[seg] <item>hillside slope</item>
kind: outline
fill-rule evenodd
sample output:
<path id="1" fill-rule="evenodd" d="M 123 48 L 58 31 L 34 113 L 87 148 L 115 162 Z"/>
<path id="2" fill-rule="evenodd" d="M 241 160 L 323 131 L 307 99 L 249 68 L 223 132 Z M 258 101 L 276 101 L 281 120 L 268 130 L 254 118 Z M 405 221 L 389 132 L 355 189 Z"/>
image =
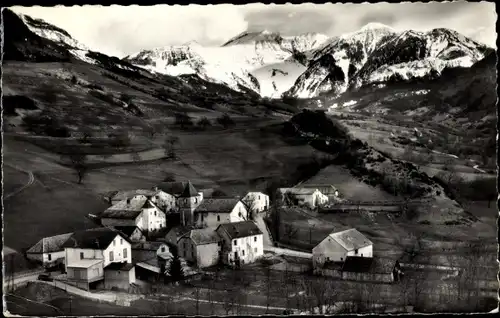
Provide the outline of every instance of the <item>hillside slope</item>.
<path id="1" fill-rule="evenodd" d="M 10 110 L 5 119 L 7 128 L 16 131 L 26 131 L 26 118 L 32 119 L 28 125 L 37 126 L 51 124 L 64 125 L 69 132 L 65 135 L 87 129 L 109 132 L 111 130 L 127 129 L 143 131 L 151 128 L 149 121 L 163 119 L 171 123 L 176 114 L 188 113 L 195 118 L 205 117 L 214 118 L 226 113 L 238 117 L 272 116 L 275 111 L 286 114 L 294 113 L 296 108 L 278 101 L 272 103 L 261 99 L 255 94 L 242 93 L 231 89 L 226 86 L 206 81 L 195 75 L 184 77 L 176 77 L 160 74 L 154 74 L 120 59 L 96 52 L 85 51 L 85 46 L 73 39 L 66 31 L 42 21 L 32 19 L 27 16 L 19 16 L 7 9 L 2 10 L 5 34 L 3 81 L 3 88 L 11 98 L 3 98 L 6 105 Z"/>

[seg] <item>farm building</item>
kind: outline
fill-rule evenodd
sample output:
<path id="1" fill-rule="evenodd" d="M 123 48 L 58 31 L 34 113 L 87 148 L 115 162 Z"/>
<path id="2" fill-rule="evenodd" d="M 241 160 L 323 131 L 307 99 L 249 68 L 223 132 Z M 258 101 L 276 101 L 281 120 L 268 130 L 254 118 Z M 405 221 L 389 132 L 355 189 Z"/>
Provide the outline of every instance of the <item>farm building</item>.
<path id="1" fill-rule="evenodd" d="M 390 282 L 399 281 L 402 273 L 400 263 L 396 260 L 388 258 L 375 257 L 371 258 L 356 256 L 349 256 L 342 262 L 326 262 L 323 267 L 314 269 L 314 273 L 318 275 L 327 276 L 349 280 L 380 282 Z"/>
<path id="2" fill-rule="evenodd" d="M 224 223 L 237 222 L 243 221 L 248 219 L 247 210 L 243 202 L 236 198 L 211 198 L 209 199 L 205 199 L 194 211 L 194 218 L 192 224 L 198 227 L 216 227 L 220 224 Z"/>
<path id="3" fill-rule="evenodd" d="M 133 264 L 125 262 L 121 263 L 112 263 L 104 268 L 104 288 L 109 289 L 113 289 L 128 290 L 131 284 L 134 284 L 136 280 L 135 267 Z"/>
<path id="4" fill-rule="evenodd" d="M 102 228 L 76 232 L 63 244 L 65 251 L 67 281 L 81 288 L 90 289 L 90 285 L 104 279 L 104 268 L 112 263 L 131 263 L 131 242 L 123 235 L 117 231 L 112 229 Z"/>
<path id="5" fill-rule="evenodd" d="M 146 241 L 146 238 L 143 232 L 136 226 L 114 226 L 114 228 L 122 233 L 127 236 L 128 239 L 133 242 L 141 242 Z"/>
<path id="6" fill-rule="evenodd" d="M 113 194 L 110 198 L 110 204 L 114 205 L 124 200 L 136 198 L 146 199 L 150 199 L 157 206 L 165 212 L 173 211 L 176 207 L 176 197 L 157 188 L 152 189 L 154 190 L 141 189 L 124 191 L 118 191 Z"/>
<path id="7" fill-rule="evenodd" d="M 195 263 L 197 267 L 201 268 L 208 267 L 215 265 L 219 262 L 221 255 L 221 239 L 217 233 L 213 228 L 206 228 L 202 229 L 194 229 L 180 237 L 178 241 L 179 256 L 190 262 Z"/>
<path id="8" fill-rule="evenodd" d="M 263 234 L 254 222 L 250 221 L 242 221 L 244 222 L 228 223 L 221 224 L 217 227 L 216 231 L 222 239 L 222 263 L 239 266 L 241 264 L 251 263 L 263 256 Z"/>
<path id="9" fill-rule="evenodd" d="M 160 229 L 166 227 L 166 218 L 165 213 L 158 208 L 151 200 L 143 197 L 135 197 L 135 198 L 123 200 L 103 211 L 99 216 L 103 226 L 136 226 L 144 233 Z"/>
<path id="10" fill-rule="evenodd" d="M 319 267 L 328 262 L 342 262 L 349 256 L 357 256 L 369 258 L 373 256 L 373 243 L 361 233 L 353 228 L 347 230 L 330 234 L 316 246 L 312 249 L 313 259 L 313 267 Z"/>
<path id="11" fill-rule="evenodd" d="M 267 210 L 268 210 L 270 202 L 269 200 L 269 196 L 261 192 L 248 192 L 241 200 L 246 206 L 248 210 L 253 210 L 257 212 L 261 212 Z"/>
<path id="12" fill-rule="evenodd" d="M 65 262 L 65 253 L 63 245 L 69 238 L 74 233 L 67 233 L 58 235 L 44 238 L 39 241 L 33 246 L 27 250 L 26 255 L 27 258 L 43 264 L 44 267 L 51 267 L 66 263 Z"/>
<path id="13" fill-rule="evenodd" d="M 329 199 L 330 200 L 335 200 L 335 199 L 340 197 L 340 194 L 337 188 L 332 185 L 328 184 L 302 184 L 297 188 L 314 189 L 318 189 L 322 194 L 326 195 Z"/>
<path id="14" fill-rule="evenodd" d="M 282 197 L 285 204 L 288 204 L 302 206 L 307 206 L 313 208 L 324 205 L 328 203 L 328 197 L 315 188 L 298 188 L 279 188 L 278 190 Z"/>

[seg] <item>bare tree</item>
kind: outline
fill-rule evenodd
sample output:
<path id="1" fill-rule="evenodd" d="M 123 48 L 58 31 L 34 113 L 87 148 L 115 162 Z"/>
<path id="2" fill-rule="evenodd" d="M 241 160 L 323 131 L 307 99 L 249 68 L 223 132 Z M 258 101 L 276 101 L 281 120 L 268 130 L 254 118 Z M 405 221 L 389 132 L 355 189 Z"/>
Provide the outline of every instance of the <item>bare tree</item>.
<path id="1" fill-rule="evenodd" d="M 78 184 L 81 184 L 85 175 L 87 174 L 89 168 L 88 163 L 87 155 L 83 154 L 72 153 L 72 154 L 63 155 L 61 159 L 64 160 L 68 161 L 69 166 L 74 170 L 78 177 Z"/>
<path id="2" fill-rule="evenodd" d="M 165 139 L 164 148 L 166 157 L 167 156 L 174 159 L 176 158 L 175 145 L 179 142 L 179 138 L 176 136 L 169 136 Z"/>
<path id="3" fill-rule="evenodd" d="M 330 314 L 334 313 L 337 300 L 337 291 L 332 280 L 321 278 L 311 278 L 302 282 L 307 295 L 308 295 L 309 305 L 310 311 L 313 315 L 316 311 L 320 314 Z"/>
<path id="4" fill-rule="evenodd" d="M 296 238 L 298 232 L 298 228 L 296 228 L 293 224 L 289 223 L 285 223 L 284 226 L 283 236 L 285 237 L 288 243 L 289 243 L 295 238 Z"/>

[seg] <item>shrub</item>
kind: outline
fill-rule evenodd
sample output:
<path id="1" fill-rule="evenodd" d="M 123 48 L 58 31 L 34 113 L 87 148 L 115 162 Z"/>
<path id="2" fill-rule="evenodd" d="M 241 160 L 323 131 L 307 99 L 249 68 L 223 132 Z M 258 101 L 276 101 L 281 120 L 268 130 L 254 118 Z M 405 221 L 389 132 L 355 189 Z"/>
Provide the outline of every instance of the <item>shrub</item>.
<path id="1" fill-rule="evenodd" d="M 182 128 L 189 127 L 193 125 L 192 118 L 186 113 L 178 113 L 176 114 L 175 115 L 175 124 L 180 126 Z"/>
<path id="2" fill-rule="evenodd" d="M 23 118 L 23 125 L 27 130 L 39 135 L 45 135 L 53 137 L 58 137 L 63 138 L 71 136 L 69 129 L 65 127 L 56 119 L 47 114 L 40 115 L 28 115 Z"/>
<path id="3" fill-rule="evenodd" d="M 201 129 L 205 129 L 210 126 L 211 126 L 211 122 L 210 121 L 207 117 L 205 117 L 201 118 L 197 123 L 197 126 L 201 128 Z"/>
<path id="4" fill-rule="evenodd" d="M 217 118 L 217 123 L 218 123 L 226 129 L 235 125 L 235 123 L 231 117 L 227 114 L 225 114 L 220 117 Z"/>

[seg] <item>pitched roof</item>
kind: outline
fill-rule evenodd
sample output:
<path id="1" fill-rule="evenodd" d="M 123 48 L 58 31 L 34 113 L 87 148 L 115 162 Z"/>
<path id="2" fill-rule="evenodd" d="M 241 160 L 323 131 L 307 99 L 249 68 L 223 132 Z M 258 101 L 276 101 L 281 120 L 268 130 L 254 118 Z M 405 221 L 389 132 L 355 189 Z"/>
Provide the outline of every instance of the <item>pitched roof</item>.
<path id="1" fill-rule="evenodd" d="M 136 226 L 113 226 L 115 229 L 121 232 L 127 236 L 128 237 L 130 237 L 134 232 L 134 231 L 138 230 L 142 235 L 142 231 Z"/>
<path id="2" fill-rule="evenodd" d="M 339 243 L 341 245 L 348 251 L 357 249 L 368 246 L 373 244 L 369 239 L 357 230 L 353 228 L 347 230 L 339 232 L 329 234 L 329 236 Z"/>
<path id="3" fill-rule="evenodd" d="M 314 193 L 317 189 L 315 188 L 279 188 L 279 191 L 284 194 L 286 192 L 297 195 L 309 195 Z"/>
<path id="4" fill-rule="evenodd" d="M 107 248 L 115 238 L 118 235 L 123 236 L 126 241 L 130 243 L 130 242 L 126 236 L 115 230 L 108 228 L 100 228 L 98 229 L 94 229 L 76 232 L 71 235 L 68 239 L 62 246 L 64 248 L 71 248 L 94 249 L 98 249 L 103 250 Z"/>
<path id="5" fill-rule="evenodd" d="M 123 200 L 110 207 L 101 213 L 98 217 L 105 218 L 130 219 L 135 219 L 141 213 L 143 208 L 156 207 L 149 199 L 142 197 L 135 198 L 128 200 Z"/>
<path id="6" fill-rule="evenodd" d="M 56 252 L 64 250 L 63 245 L 69 238 L 74 233 L 67 233 L 54 236 L 43 238 L 39 241 L 26 252 L 28 253 L 49 253 Z"/>
<path id="7" fill-rule="evenodd" d="M 185 234 L 180 238 L 179 239 L 186 237 L 187 237 L 191 238 L 196 245 L 200 245 L 214 243 L 215 243 L 221 240 L 217 232 L 212 228 L 206 228 L 202 229 L 194 229 L 189 232 Z"/>
<path id="8" fill-rule="evenodd" d="M 263 233 L 261 231 L 254 222 L 250 221 L 241 221 L 243 222 L 228 223 L 220 224 L 217 230 L 221 229 L 225 231 L 228 235 L 230 239 L 245 237 L 261 234 Z"/>
<path id="9" fill-rule="evenodd" d="M 159 189 L 169 194 L 174 195 L 181 195 L 184 190 L 187 183 L 185 182 L 163 182 L 155 186 Z"/>
<path id="10" fill-rule="evenodd" d="M 355 256 L 347 256 L 341 271 L 354 272 L 364 272 L 376 274 L 387 274 L 391 273 L 396 265 L 396 260 L 389 258 L 384 258 L 376 257 L 372 258 Z"/>
<path id="11" fill-rule="evenodd" d="M 225 213 L 229 213 L 233 210 L 236 205 L 241 199 L 235 198 L 209 198 L 211 199 L 206 199 L 202 201 L 200 205 L 196 208 L 195 212 L 210 212 Z"/>
<path id="12" fill-rule="evenodd" d="M 134 196 L 141 195 L 148 196 L 152 196 L 156 195 L 159 191 L 143 189 L 135 189 L 137 190 L 132 190 L 118 191 L 110 198 L 113 200 L 124 200 L 129 198 L 133 198 Z"/>
<path id="13" fill-rule="evenodd" d="M 180 197 L 194 197 L 198 196 L 198 192 L 197 191 L 194 187 L 190 181 L 189 180 L 185 187 Z"/>
<path id="14" fill-rule="evenodd" d="M 115 270 L 130 271 L 134 266 L 133 264 L 124 262 L 120 263 L 116 262 L 114 262 L 109 264 L 103 269 L 106 270 Z"/>

